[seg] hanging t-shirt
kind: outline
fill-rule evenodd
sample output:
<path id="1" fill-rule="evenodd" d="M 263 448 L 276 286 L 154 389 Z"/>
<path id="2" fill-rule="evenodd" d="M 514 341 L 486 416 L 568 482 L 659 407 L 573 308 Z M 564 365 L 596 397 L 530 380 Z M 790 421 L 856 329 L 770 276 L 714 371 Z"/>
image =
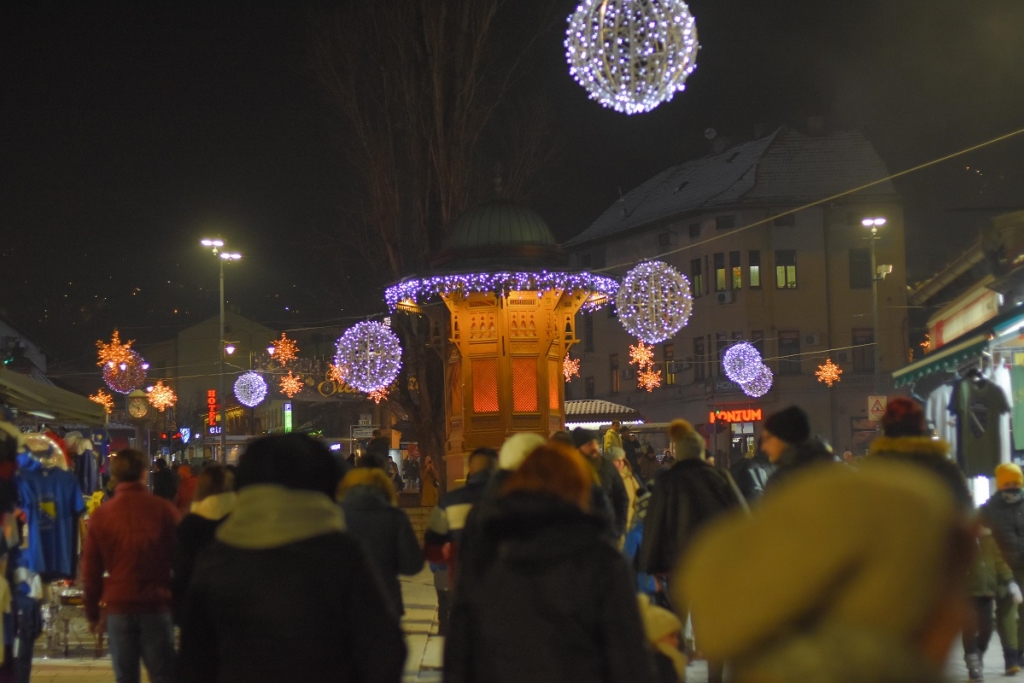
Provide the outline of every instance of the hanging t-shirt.
<path id="1" fill-rule="evenodd" d="M 991 381 L 967 378 L 959 382 L 953 395 L 949 410 L 957 417 L 958 447 L 958 461 L 968 477 L 983 476 L 992 477 L 996 466 L 1000 464 L 1001 446 L 1001 416 L 1011 410 L 1004 392 Z"/>
<path id="2" fill-rule="evenodd" d="M 17 477 L 20 507 L 26 512 L 28 550 L 23 554 L 25 565 L 34 571 L 50 579 L 60 576 L 73 579 L 76 570 L 74 547 L 78 516 L 86 510 L 79 485 L 74 475 L 61 469 L 30 466 L 19 470 Z"/>

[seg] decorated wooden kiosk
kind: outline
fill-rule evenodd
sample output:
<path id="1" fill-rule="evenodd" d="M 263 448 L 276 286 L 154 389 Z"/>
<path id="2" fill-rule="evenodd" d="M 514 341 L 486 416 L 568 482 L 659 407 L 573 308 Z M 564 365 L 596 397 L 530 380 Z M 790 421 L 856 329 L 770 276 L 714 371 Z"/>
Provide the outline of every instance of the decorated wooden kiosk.
<path id="1" fill-rule="evenodd" d="M 449 485 L 464 476 L 464 457 L 480 445 L 498 448 L 509 435 L 519 432 L 533 432 L 546 436 L 565 427 L 563 361 L 576 341 L 575 315 L 580 309 L 591 310 L 606 305 L 619 289 L 616 279 L 566 268 L 567 260 L 541 216 L 528 208 L 507 201 L 493 201 L 471 208 L 456 221 L 430 275 L 403 280 L 387 289 L 386 302 L 393 309 L 425 313 L 447 334 L 445 350 L 445 452 Z"/>

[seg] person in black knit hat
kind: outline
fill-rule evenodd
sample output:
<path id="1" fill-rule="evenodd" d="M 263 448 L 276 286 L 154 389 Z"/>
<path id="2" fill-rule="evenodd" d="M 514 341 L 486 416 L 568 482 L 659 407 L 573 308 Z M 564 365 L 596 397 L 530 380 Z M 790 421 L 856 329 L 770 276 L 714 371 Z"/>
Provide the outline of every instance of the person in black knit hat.
<path id="1" fill-rule="evenodd" d="M 777 486 L 779 481 L 789 478 L 794 472 L 802 470 L 807 466 L 819 462 L 835 462 L 835 458 L 829 445 L 820 438 L 811 438 L 811 428 L 807 413 L 797 406 L 790 406 L 769 416 L 762 426 L 761 449 L 776 468 L 767 483 L 772 487 Z"/>

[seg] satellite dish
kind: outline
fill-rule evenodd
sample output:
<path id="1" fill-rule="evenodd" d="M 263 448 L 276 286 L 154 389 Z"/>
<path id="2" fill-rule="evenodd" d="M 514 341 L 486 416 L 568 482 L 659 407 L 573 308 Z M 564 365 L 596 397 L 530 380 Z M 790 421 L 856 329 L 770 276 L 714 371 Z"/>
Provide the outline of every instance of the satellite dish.
<path id="1" fill-rule="evenodd" d="M 715 139 L 717 136 L 717 131 L 713 128 L 707 128 L 704 133 L 705 138 L 710 141 Z"/>

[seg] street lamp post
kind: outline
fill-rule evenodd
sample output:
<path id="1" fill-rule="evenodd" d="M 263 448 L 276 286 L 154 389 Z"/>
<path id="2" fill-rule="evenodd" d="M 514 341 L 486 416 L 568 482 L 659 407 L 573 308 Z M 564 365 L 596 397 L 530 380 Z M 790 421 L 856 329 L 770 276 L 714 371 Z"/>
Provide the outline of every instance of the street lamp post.
<path id="1" fill-rule="evenodd" d="M 870 259 L 872 294 L 872 301 L 874 356 L 874 387 L 876 395 L 882 392 L 880 352 L 880 337 L 878 307 L 878 297 L 877 286 L 880 278 L 877 270 L 875 244 L 878 237 L 879 228 L 887 223 L 885 217 L 875 217 L 873 218 L 863 218 L 862 225 L 870 230 Z"/>
<path id="2" fill-rule="evenodd" d="M 215 256 L 219 256 L 219 289 L 220 293 L 218 354 L 219 362 L 219 384 L 218 395 L 220 430 L 220 456 L 222 461 L 226 461 L 226 428 L 224 379 L 225 375 L 225 297 L 224 262 L 229 261 L 235 261 L 241 259 L 241 254 L 222 251 L 225 244 L 222 239 L 202 239 L 201 245 L 210 248 Z"/>

